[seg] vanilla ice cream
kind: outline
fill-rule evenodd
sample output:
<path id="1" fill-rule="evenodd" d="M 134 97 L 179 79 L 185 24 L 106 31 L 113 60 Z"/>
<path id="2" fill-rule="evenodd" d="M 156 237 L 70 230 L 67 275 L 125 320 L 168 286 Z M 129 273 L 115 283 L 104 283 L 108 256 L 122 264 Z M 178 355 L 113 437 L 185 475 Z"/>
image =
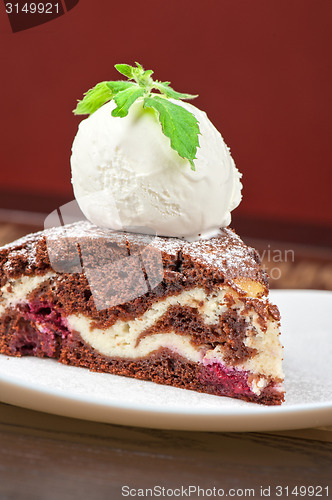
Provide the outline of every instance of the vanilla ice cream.
<path id="1" fill-rule="evenodd" d="M 172 101 L 193 113 L 199 123 L 200 132 L 194 172 L 190 166 L 189 161 L 182 158 L 171 148 L 169 139 L 163 134 L 161 126 L 154 111 L 150 109 L 143 109 L 143 101 L 136 101 L 131 107 L 126 117 L 113 117 L 111 113 L 116 104 L 112 101 L 99 108 L 94 114 L 81 122 L 72 147 L 71 165 L 72 169 L 72 182 L 76 199 L 83 213 L 89 220 L 97 225 L 118 230 L 125 230 L 183 238 L 189 241 L 218 234 L 219 228 L 230 225 L 231 211 L 238 206 L 241 200 L 241 175 L 236 168 L 229 151 L 220 134 L 207 117 L 205 113 L 189 103 L 178 101 Z"/>

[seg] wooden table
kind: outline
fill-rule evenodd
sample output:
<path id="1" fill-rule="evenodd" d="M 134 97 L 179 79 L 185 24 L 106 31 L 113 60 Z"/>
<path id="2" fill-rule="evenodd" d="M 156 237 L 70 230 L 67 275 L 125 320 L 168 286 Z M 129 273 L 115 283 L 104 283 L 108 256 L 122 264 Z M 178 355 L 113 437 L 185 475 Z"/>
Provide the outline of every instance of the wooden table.
<path id="1" fill-rule="evenodd" d="M 158 487 L 155 491 L 162 498 L 172 498 L 172 493 L 180 498 L 207 498 L 214 488 L 216 495 L 208 498 L 220 498 L 223 489 L 224 496 L 243 497 L 297 498 L 332 498 L 332 427 L 280 432 L 250 433 L 217 433 L 156 430 L 112 425 L 67 418 L 29 410 L 0 403 L 0 500 L 43 500 L 96 499 L 119 500 L 132 489 L 128 498 L 139 497 L 143 489 Z M 301 249 L 297 250 L 295 262 L 283 264 L 286 270 L 274 285 L 280 288 L 290 287 L 304 287 L 332 289 L 332 270 L 330 256 L 325 249 Z M 0 244 L 27 233 L 31 228 L 14 224 L 1 224 L 0 229 Z M 256 242 L 256 246 L 263 249 L 266 242 Z M 315 486 L 315 490 L 307 489 L 305 494 L 304 487 Z M 311 269 L 307 274 L 303 277 L 303 269 Z M 159 498 L 150 496 L 148 490 L 146 498 Z M 297 273 L 300 281 L 295 282 Z"/>

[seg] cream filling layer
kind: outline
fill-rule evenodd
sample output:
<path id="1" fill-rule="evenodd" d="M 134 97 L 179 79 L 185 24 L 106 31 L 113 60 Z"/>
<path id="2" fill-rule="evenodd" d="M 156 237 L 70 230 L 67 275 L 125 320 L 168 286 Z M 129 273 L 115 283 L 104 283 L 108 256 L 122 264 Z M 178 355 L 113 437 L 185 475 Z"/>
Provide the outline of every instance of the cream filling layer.
<path id="1" fill-rule="evenodd" d="M 168 298 L 155 304 L 139 318 L 131 321 L 118 321 L 109 328 L 103 329 L 92 327 L 92 321 L 83 315 L 70 315 L 67 319 L 69 328 L 78 332 L 86 343 L 103 355 L 111 357 L 123 357 L 133 359 L 144 357 L 161 348 L 168 348 L 190 361 L 207 363 L 220 362 L 225 365 L 223 347 L 219 345 L 213 349 L 208 349 L 203 346 L 196 346 L 190 343 L 191 335 L 180 335 L 174 332 L 162 332 L 144 336 L 138 341 L 140 335 L 162 317 L 171 305 L 176 305 L 196 307 L 199 311 L 206 324 L 215 323 L 227 307 L 223 300 L 226 290 L 222 289 L 216 294 L 208 296 L 202 288 L 196 288 Z M 257 315 L 254 311 L 249 315 L 251 325 L 248 329 L 248 335 L 245 340 L 245 345 L 257 349 L 257 354 L 237 367 L 255 374 L 262 375 L 262 379 L 253 381 L 253 389 L 257 394 L 264 386 L 264 378 L 269 376 L 283 378 L 282 365 L 282 347 L 280 343 L 278 323 L 273 320 L 268 322 L 267 330 L 264 332 L 259 324 Z M 244 304 L 239 301 L 233 306 L 240 311 Z"/>
<path id="2" fill-rule="evenodd" d="M 178 295 L 168 297 L 155 303 L 139 318 L 129 321 L 118 321 L 113 325 L 106 329 L 92 328 L 90 320 L 83 315 L 68 315 L 67 320 L 69 328 L 78 331 L 85 342 L 86 342 L 103 355 L 130 358 L 134 359 L 146 356 L 161 347 L 167 347 L 188 359 L 196 362 L 202 360 L 204 354 L 202 348 L 198 348 L 190 343 L 191 335 L 179 335 L 174 332 L 152 334 L 142 338 L 137 342 L 141 333 L 155 324 L 167 311 L 172 306 L 177 305 L 197 308 L 202 317 L 207 324 L 216 323 L 221 313 L 227 309 L 224 299 L 226 288 L 221 289 L 216 293 L 207 295 L 202 287 L 184 291 Z"/>
<path id="3" fill-rule="evenodd" d="M 135 359 L 145 357 L 149 355 L 160 348 L 167 348 L 193 362 L 197 362 L 202 360 L 204 353 L 191 344 L 189 335 L 178 335 L 174 332 L 161 333 L 145 336 L 136 347 L 137 335 L 131 333 L 126 327 L 115 325 L 105 330 L 95 328 L 91 329 L 89 320 L 81 316 L 76 316 L 72 315 L 67 318 L 69 328 L 77 331 L 85 342 L 103 355 L 111 357 L 117 357 Z"/>
<path id="4" fill-rule="evenodd" d="M 247 360 L 245 368 L 251 371 L 255 370 L 255 371 L 265 375 L 273 374 L 273 376 L 283 379 L 284 375 L 282 368 L 282 363 L 283 349 L 279 337 L 279 328 L 277 323 L 272 321 L 268 323 L 267 330 L 263 333 L 261 329 L 257 329 L 256 335 L 247 336 L 245 343 L 246 346 L 256 349 L 259 354 L 253 358 Z"/>
<path id="5" fill-rule="evenodd" d="M 249 314 L 250 323 L 254 328 L 248 329 L 246 338 L 243 340 L 246 346 L 257 350 L 257 354 L 253 357 L 246 360 L 244 363 L 237 365 L 238 368 L 252 372 L 261 374 L 265 376 L 270 376 L 283 379 L 284 375 L 282 368 L 282 347 L 279 336 L 279 327 L 277 322 L 273 320 L 268 321 L 266 331 L 263 331 L 258 320 L 258 315 L 254 311 Z M 204 359 L 204 362 L 222 361 L 225 364 L 222 345 L 218 345 L 215 349 L 208 351 Z"/>
<path id="6" fill-rule="evenodd" d="M 3 314 L 7 307 L 15 307 L 18 303 L 23 302 L 26 298 L 31 292 L 39 287 L 41 283 L 56 275 L 57 274 L 53 272 L 49 272 L 42 276 L 23 276 L 19 278 L 12 281 L 6 283 L 0 290 L 0 315 Z"/>

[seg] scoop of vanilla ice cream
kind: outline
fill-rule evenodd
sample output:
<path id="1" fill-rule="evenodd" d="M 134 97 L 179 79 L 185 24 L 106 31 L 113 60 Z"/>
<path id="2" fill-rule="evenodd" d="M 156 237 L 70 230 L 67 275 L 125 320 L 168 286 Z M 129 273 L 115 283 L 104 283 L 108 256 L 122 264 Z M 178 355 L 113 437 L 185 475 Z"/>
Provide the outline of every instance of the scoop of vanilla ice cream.
<path id="1" fill-rule="evenodd" d="M 161 126 L 154 111 L 143 109 L 143 101 L 136 101 L 131 107 L 127 116 L 123 118 L 113 117 L 111 113 L 115 106 L 113 101 L 99 108 L 96 112 L 80 123 L 78 131 L 73 143 L 71 160 L 73 189 L 77 201 L 83 213 L 89 220 L 97 225 L 118 230 L 133 230 L 138 232 L 183 238 L 193 240 L 203 237 L 209 237 L 219 232 L 219 228 L 229 226 L 231 219 L 231 212 L 241 201 L 241 175 L 236 168 L 229 151 L 220 134 L 207 117 L 206 113 L 188 103 L 180 101 L 173 101 L 176 105 L 181 105 L 196 117 L 200 126 L 199 145 L 195 162 L 195 171 L 191 170 L 188 160 L 183 159 L 171 148 L 169 139 L 163 134 Z"/>

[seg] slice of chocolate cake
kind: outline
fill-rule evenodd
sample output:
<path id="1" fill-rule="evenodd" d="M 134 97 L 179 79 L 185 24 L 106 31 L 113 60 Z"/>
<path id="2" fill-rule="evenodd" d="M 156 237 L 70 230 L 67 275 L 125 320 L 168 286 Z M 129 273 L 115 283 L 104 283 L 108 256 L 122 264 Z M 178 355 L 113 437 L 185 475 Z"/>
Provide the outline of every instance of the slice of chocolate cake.
<path id="1" fill-rule="evenodd" d="M 0 249 L 0 353 L 12 356 L 25 355 L 54 358 L 63 363 L 197 391 L 271 405 L 279 405 L 283 400 L 282 348 L 279 338 L 279 311 L 268 300 L 268 283 L 256 251 L 248 246 L 230 229 L 222 229 L 218 237 L 191 243 L 175 238 L 166 238 L 105 230 L 85 221 L 32 234 Z"/>

